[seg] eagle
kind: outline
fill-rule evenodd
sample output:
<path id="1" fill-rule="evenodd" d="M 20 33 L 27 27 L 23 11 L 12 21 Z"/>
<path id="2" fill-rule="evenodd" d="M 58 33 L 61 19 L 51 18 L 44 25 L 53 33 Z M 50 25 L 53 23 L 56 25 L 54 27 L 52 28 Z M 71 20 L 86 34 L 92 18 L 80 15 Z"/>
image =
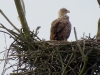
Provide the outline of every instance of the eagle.
<path id="1" fill-rule="evenodd" d="M 54 20 L 51 24 L 50 35 L 50 40 L 57 40 L 61 41 L 62 40 L 66 40 L 66 42 L 69 37 L 71 32 L 71 24 L 69 20 L 69 16 L 66 14 L 71 12 L 65 8 L 61 8 L 58 13 L 58 18 Z"/>

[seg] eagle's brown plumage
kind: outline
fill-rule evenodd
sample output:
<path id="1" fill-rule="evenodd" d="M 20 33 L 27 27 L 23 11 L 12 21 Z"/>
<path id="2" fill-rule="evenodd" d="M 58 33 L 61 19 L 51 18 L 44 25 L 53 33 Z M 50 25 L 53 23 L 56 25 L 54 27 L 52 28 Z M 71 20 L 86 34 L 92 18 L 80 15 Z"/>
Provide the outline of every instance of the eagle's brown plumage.
<path id="1" fill-rule="evenodd" d="M 70 24 L 69 17 L 65 14 L 70 12 L 65 8 L 61 8 L 63 9 L 60 9 L 58 14 L 58 18 L 52 22 L 51 26 L 50 35 L 50 40 L 67 40 L 69 38 L 71 30 L 71 22 Z"/>

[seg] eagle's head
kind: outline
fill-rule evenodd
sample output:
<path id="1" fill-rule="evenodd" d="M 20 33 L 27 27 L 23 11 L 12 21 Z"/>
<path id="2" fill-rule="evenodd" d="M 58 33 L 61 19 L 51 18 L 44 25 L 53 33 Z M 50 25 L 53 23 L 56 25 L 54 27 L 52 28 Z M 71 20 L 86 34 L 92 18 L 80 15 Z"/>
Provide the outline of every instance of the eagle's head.
<path id="1" fill-rule="evenodd" d="M 58 17 L 60 17 L 64 16 L 68 13 L 70 13 L 70 11 L 65 8 L 61 8 L 58 13 Z"/>

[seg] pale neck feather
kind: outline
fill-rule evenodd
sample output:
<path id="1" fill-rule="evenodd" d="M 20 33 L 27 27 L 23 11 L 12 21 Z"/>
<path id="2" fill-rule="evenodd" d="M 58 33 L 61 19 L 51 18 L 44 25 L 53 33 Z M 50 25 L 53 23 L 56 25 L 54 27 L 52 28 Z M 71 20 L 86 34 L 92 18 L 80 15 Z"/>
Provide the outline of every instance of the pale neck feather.
<path id="1" fill-rule="evenodd" d="M 65 18 L 69 19 L 69 16 L 67 15 L 58 15 L 58 18 Z"/>

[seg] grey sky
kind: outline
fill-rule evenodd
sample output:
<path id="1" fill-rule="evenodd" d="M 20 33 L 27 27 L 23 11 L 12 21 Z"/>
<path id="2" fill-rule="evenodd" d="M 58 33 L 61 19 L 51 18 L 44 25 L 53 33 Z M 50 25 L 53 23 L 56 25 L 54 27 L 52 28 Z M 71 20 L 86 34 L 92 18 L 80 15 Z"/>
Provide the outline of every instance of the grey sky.
<path id="1" fill-rule="evenodd" d="M 37 26 L 41 26 L 41 28 L 40 28 L 38 36 L 42 39 L 43 38 L 47 40 L 49 40 L 50 30 L 51 22 L 58 17 L 58 10 L 63 7 L 64 7 L 71 11 L 70 12 L 68 15 L 69 15 L 71 24 L 72 24 L 72 28 L 71 35 L 68 40 L 71 41 L 75 40 L 74 36 L 73 27 L 76 27 L 78 38 L 79 40 L 81 36 L 82 38 L 84 31 L 86 36 L 90 35 L 88 34 L 91 33 L 91 37 L 94 37 L 92 36 L 96 35 L 97 29 L 97 22 L 100 16 L 100 10 L 99 6 L 97 2 L 97 0 L 24 0 L 25 2 L 26 12 L 26 16 L 28 24 L 31 30 L 35 29 Z M 18 22 L 18 17 L 14 2 L 14 0 L 0 0 L 0 8 L 7 16 L 12 22 L 16 27 L 20 28 L 21 26 L 19 20 Z M 1 43 L 0 47 L 1 51 L 4 50 L 5 45 L 5 41 L 4 34 L 2 33 L 0 33 L 0 36 L 1 40 L 0 38 Z M 10 24 L 6 21 L 2 15 L 0 13 L 0 23 L 4 24 L 7 27 L 11 29 L 13 29 Z M 13 41 L 12 40 L 8 38 L 10 37 L 6 35 L 6 43 L 8 46 L 9 48 L 9 44 Z"/>

